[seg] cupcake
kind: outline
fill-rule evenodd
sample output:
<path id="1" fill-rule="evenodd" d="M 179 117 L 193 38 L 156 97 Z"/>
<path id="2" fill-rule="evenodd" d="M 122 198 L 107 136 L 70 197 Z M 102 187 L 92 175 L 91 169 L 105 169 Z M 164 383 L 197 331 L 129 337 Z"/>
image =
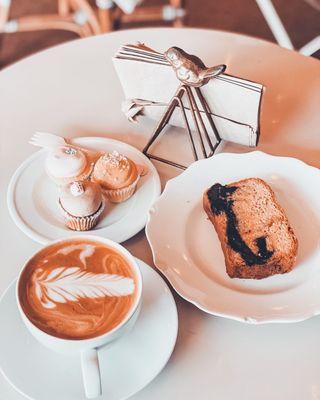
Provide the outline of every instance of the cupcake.
<path id="1" fill-rule="evenodd" d="M 105 195 L 111 202 L 118 203 L 122 202 L 130 198 L 136 190 L 137 183 L 140 177 L 137 165 L 131 160 L 115 151 L 107 153 L 99 158 L 94 167 L 91 179 L 102 187 Z"/>
<path id="2" fill-rule="evenodd" d="M 47 155 L 45 163 L 45 168 L 48 175 L 55 183 L 62 186 L 77 181 L 81 181 L 88 178 L 92 172 L 93 164 L 89 160 L 84 151 L 80 149 L 69 146 L 62 146 L 50 150 Z"/>
<path id="3" fill-rule="evenodd" d="M 66 226 L 70 229 L 80 231 L 86 231 L 92 229 L 98 222 L 104 209 L 104 200 L 99 185 L 93 182 L 87 181 L 82 182 L 74 182 L 62 188 L 59 200 L 59 204 L 65 221 Z"/>

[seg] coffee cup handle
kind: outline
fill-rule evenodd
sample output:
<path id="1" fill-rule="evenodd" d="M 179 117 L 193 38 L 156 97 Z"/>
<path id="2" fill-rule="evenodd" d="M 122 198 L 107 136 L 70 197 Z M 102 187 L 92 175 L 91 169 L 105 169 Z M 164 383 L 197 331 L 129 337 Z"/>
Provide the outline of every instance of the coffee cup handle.
<path id="1" fill-rule="evenodd" d="M 101 383 L 101 379 L 97 349 L 90 349 L 81 351 L 81 365 L 85 394 L 88 399 L 92 399 L 97 397 L 102 394 Z"/>

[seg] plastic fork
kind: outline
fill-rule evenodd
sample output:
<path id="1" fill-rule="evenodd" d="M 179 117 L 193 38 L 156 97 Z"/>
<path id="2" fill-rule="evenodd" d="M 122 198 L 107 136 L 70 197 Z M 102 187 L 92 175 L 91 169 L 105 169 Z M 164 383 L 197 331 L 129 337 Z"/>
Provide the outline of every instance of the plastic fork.
<path id="1" fill-rule="evenodd" d="M 57 147 L 68 146 L 69 145 L 66 140 L 62 137 L 50 133 L 40 132 L 36 132 L 31 138 L 29 142 L 31 144 L 38 147 L 47 148 L 53 148 Z"/>

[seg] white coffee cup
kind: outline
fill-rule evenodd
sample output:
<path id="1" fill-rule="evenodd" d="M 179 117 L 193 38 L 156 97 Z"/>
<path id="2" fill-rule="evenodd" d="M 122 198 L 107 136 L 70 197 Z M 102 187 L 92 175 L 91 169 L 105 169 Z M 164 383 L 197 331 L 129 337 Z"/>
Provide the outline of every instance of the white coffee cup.
<path id="1" fill-rule="evenodd" d="M 138 266 L 133 256 L 122 246 L 108 239 L 95 236 L 87 235 L 85 236 L 73 236 L 69 238 L 62 239 L 51 242 L 48 246 L 43 247 L 40 251 L 34 254 L 27 262 L 22 269 L 17 280 L 16 293 L 16 299 L 19 311 L 23 321 L 30 332 L 39 342 L 54 351 L 64 354 L 80 353 L 81 358 L 81 364 L 85 393 L 87 398 L 95 398 L 102 394 L 101 383 L 101 378 L 97 351 L 99 347 L 111 344 L 129 331 L 133 326 L 137 319 L 140 310 L 142 289 L 142 277 Z M 29 319 L 24 312 L 20 302 L 18 290 L 21 275 L 29 261 L 45 248 L 57 243 L 68 241 L 75 239 L 91 240 L 104 244 L 108 247 L 115 250 L 123 256 L 135 273 L 137 278 L 137 292 L 136 297 L 131 309 L 121 323 L 110 331 L 102 335 L 93 338 L 76 340 L 59 338 L 51 335 L 43 331 L 34 325 Z"/>

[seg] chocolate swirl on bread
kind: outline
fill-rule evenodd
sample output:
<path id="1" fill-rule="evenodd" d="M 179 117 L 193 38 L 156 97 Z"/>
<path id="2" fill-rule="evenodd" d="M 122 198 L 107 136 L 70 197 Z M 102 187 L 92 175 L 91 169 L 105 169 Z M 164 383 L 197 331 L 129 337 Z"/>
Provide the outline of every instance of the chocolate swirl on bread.
<path id="1" fill-rule="evenodd" d="M 264 236 L 254 239 L 258 248 L 258 254 L 255 254 L 246 243 L 245 243 L 240 234 L 237 227 L 237 219 L 233 210 L 233 204 L 232 195 L 238 188 L 231 186 L 227 187 L 217 183 L 210 188 L 207 193 L 210 203 L 212 212 L 217 215 L 223 212 L 225 213 L 227 220 L 226 234 L 227 236 L 228 244 L 234 251 L 238 252 L 249 267 L 250 266 L 256 264 L 263 264 L 272 256 L 273 252 L 268 250 L 266 246 L 266 239 Z"/>
<path id="2" fill-rule="evenodd" d="M 203 201 L 205 210 L 216 230 L 220 239 L 226 262 L 227 272 L 230 277 L 261 279 L 271 275 L 290 271 L 293 267 L 297 252 L 297 240 L 284 212 L 277 202 L 271 188 L 263 180 L 256 178 L 250 178 L 224 186 L 217 183 L 205 192 Z"/>

